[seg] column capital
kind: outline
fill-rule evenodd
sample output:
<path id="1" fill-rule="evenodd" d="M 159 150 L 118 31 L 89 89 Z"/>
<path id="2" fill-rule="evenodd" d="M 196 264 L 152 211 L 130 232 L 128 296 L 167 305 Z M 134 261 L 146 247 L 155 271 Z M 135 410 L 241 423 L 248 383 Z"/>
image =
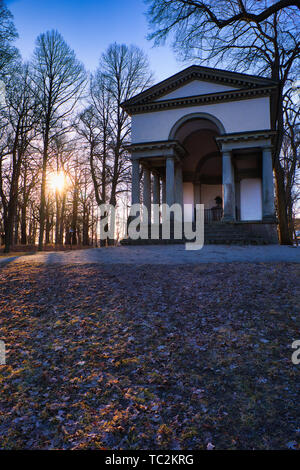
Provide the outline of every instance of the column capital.
<path id="1" fill-rule="evenodd" d="M 270 144 L 264 144 L 266 145 L 262 145 L 261 148 L 263 150 L 272 150 L 274 147 L 274 145 Z"/>
<path id="2" fill-rule="evenodd" d="M 232 155 L 232 149 L 225 149 L 227 150 L 222 150 L 222 157 L 231 157 Z"/>

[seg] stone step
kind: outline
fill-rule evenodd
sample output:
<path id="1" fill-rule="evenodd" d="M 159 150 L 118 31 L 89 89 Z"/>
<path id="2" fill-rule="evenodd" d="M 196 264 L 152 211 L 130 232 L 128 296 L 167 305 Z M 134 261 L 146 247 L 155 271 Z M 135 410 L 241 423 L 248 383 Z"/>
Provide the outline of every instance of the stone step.
<path id="1" fill-rule="evenodd" d="M 262 238 L 256 237 L 249 237 L 245 238 L 239 237 L 222 237 L 216 238 L 210 237 L 212 238 L 205 238 L 204 244 L 208 244 L 241 245 L 262 245 L 266 244 Z M 166 240 L 161 239 L 159 240 L 140 240 L 142 239 L 135 240 L 125 239 L 121 241 L 121 244 L 125 246 L 128 245 L 160 245 L 181 244 L 185 243 L 191 241 L 184 239 L 178 240 L 180 239 Z"/>
<path id="2" fill-rule="evenodd" d="M 231 245 L 229 244 L 245 245 L 249 244 L 262 245 L 270 243 L 267 238 L 263 236 L 260 231 L 256 231 L 256 226 L 247 226 L 247 224 L 239 223 L 234 223 L 214 222 L 216 223 L 205 224 L 204 231 L 204 244 L 224 244 Z M 186 240 L 184 236 L 182 240 L 174 239 L 174 230 L 170 229 L 170 240 L 162 240 L 161 227 L 160 225 L 160 240 L 124 240 L 120 243 L 124 245 L 136 244 L 134 245 L 172 244 L 176 244 L 185 243 L 192 240 Z M 149 234 L 151 234 L 150 226 L 149 228 Z M 195 224 L 192 229 L 195 230 Z M 184 229 L 182 233 L 184 234 Z"/>

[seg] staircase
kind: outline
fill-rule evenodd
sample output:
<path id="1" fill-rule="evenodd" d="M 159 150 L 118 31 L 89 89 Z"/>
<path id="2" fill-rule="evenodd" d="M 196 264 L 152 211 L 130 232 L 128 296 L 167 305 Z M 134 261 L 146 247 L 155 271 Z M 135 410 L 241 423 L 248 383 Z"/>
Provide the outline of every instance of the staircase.
<path id="1" fill-rule="evenodd" d="M 214 223 L 205 224 L 204 232 L 204 236 L 205 244 L 219 244 L 232 245 L 230 244 L 239 245 L 261 245 L 266 244 L 265 239 L 257 234 L 253 232 L 251 226 L 243 223 L 232 223 L 216 222 Z"/>
<path id="2" fill-rule="evenodd" d="M 206 223 L 204 227 L 204 244 L 214 244 L 237 245 L 262 245 L 267 244 L 263 236 L 261 236 L 254 232 L 252 227 L 248 224 L 242 223 L 210 222 L 212 223 Z M 160 235 L 160 239 L 156 240 L 149 239 L 145 240 L 140 239 L 136 240 L 132 240 L 128 238 L 121 241 L 121 245 L 152 245 L 157 244 L 161 245 L 185 243 L 192 240 L 187 240 L 183 237 L 182 239 L 173 239 L 171 230 L 171 240 L 163 240 Z"/>

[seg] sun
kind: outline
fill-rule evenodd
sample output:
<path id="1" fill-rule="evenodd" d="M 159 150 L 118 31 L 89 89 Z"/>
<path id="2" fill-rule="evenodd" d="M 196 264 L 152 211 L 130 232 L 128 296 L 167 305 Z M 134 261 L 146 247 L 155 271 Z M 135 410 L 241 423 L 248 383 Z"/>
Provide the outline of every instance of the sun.
<path id="1" fill-rule="evenodd" d="M 63 192 L 64 189 L 66 185 L 66 180 L 64 172 L 60 172 L 51 173 L 49 176 L 49 181 L 51 189 L 56 192 Z"/>

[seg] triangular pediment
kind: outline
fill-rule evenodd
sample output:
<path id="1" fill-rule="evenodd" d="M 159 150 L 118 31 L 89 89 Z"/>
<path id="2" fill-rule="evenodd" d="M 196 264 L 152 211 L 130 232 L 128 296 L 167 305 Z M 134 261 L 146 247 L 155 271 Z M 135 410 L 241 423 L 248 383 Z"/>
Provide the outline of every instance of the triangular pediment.
<path id="1" fill-rule="evenodd" d="M 209 81 L 197 80 L 193 80 L 175 89 L 169 93 L 167 93 L 156 99 L 155 101 L 159 101 L 163 100 L 181 98 L 183 97 L 204 95 L 212 93 L 216 93 L 235 90 L 239 89 L 238 87 L 230 86 L 223 84 L 213 82 Z"/>
<path id="2" fill-rule="evenodd" d="M 123 106 L 128 112 L 133 111 L 138 107 L 166 101 L 189 97 L 211 96 L 224 93 L 225 95 L 232 92 L 236 94 L 239 90 L 243 91 L 274 87 L 278 84 L 273 80 L 261 77 L 194 65 L 189 67 L 161 82 L 153 86 L 123 103 Z"/>

